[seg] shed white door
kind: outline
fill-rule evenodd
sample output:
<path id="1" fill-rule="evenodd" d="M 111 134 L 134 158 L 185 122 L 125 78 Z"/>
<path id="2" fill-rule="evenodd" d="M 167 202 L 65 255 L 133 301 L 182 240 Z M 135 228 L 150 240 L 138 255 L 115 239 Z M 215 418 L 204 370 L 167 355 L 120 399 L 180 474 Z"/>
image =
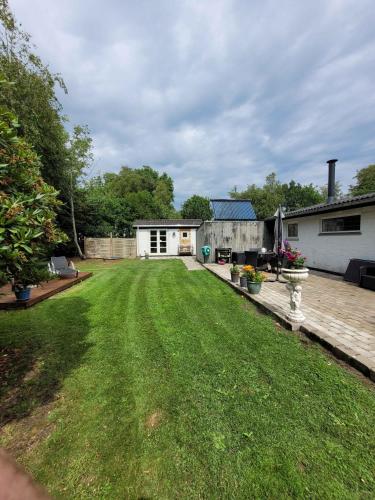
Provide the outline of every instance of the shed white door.
<path id="1" fill-rule="evenodd" d="M 166 254 L 167 252 L 167 231 L 163 229 L 153 229 L 155 230 L 150 230 L 150 254 Z"/>

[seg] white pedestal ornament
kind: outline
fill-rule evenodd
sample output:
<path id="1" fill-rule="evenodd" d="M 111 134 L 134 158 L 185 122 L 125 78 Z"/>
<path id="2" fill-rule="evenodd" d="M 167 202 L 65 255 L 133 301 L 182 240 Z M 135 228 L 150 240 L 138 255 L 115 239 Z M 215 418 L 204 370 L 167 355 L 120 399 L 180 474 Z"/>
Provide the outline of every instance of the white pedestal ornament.
<path id="1" fill-rule="evenodd" d="M 308 279 L 309 271 L 307 268 L 295 269 L 281 268 L 282 275 L 288 282 L 286 286 L 289 291 L 290 295 L 290 310 L 286 318 L 293 322 L 302 323 L 305 319 L 305 318 L 300 308 L 302 292 L 302 288 L 301 283 Z"/>

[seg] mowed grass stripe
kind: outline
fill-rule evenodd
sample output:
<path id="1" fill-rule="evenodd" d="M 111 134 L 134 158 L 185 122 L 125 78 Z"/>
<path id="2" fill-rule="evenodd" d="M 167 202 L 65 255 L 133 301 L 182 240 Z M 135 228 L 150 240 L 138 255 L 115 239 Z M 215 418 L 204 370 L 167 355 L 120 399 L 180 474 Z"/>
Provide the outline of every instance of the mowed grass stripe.
<path id="1" fill-rule="evenodd" d="M 0 316 L 1 342 L 24 344 L 31 338 L 37 343 L 40 355 L 45 358 L 50 379 L 57 378 L 60 398 L 48 418 L 54 429 L 49 438 L 21 454 L 20 458 L 54 495 L 66 498 L 303 498 L 360 498 L 374 496 L 374 424 L 375 403 L 373 390 L 345 371 L 318 348 L 304 345 L 294 334 L 276 327 L 272 319 L 259 313 L 227 286 L 205 271 L 188 272 L 180 261 L 124 261 L 100 272 L 76 289 L 23 314 L 9 316 L 15 333 L 11 337 Z M 17 440 L 18 427 L 14 424 L 7 427 L 7 444 Z M 35 410 L 38 398 L 30 410 Z"/>

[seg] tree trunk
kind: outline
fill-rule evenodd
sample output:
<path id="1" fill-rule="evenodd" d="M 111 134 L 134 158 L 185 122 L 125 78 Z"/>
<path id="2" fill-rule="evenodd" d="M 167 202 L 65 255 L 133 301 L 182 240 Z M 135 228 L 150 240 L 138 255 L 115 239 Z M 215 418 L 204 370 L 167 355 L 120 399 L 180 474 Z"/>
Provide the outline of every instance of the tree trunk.
<path id="1" fill-rule="evenodd" d="M 80 258 L 83 260 L 87 257 L 83 254 L 79 244 L 77 235 L 75 217 L 74 204 L 73 195 L 73 191 L 71 188 L 70 193 L 70 197 L 71 217 L 72 225 L 74 242 L 75 244 Z"/>

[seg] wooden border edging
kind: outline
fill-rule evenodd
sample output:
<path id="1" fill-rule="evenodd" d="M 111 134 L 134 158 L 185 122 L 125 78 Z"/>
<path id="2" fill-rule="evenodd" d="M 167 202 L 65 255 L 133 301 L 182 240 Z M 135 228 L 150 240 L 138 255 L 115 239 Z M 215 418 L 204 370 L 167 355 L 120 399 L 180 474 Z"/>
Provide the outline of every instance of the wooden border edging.
<path id="1" fill-rule="evenodd" d="M 26 309 L 32 307 L 38 303 L 43 301 L 63 291 L 68 289 L 73 286 L 91 277 L 94 274 L 91 272 L 86 272 L 88 273 L 83 273 L 73 280 L 70 280 L 64 283 L 63 278 L 61 281 L 61 285 L 53 289 L 51 289 L 42 294 L 35 297 L 31 297 L 28 301 L 24 302 L 18 302 L 14 300 L 10 302 L 0 302 L 0 310 L 11 310 Z"/>
<path id="2" fill-rule="evenodd" d="M 292 323 L 269 306 L 264 304 L 257 300 L 256 295 L 252 295 L 242 288 L 216 273 L 204 264 L 202 264 L 206 269 L 216 277 L 228 285 L 237 293 L 243 296 L 258 307 L 263 312 L 271 316 L 285 328 L 292 331 L 300 331 L 313 341 L 318 343 L 327 350 L 331 352 L 335 357 L 345 362 L 375 382 L 375 367 L 368 366 L 365 362 L 352 356 L 344 350 L 338 342 L 330 336 L 314 330 L 302 323 Z"/>

